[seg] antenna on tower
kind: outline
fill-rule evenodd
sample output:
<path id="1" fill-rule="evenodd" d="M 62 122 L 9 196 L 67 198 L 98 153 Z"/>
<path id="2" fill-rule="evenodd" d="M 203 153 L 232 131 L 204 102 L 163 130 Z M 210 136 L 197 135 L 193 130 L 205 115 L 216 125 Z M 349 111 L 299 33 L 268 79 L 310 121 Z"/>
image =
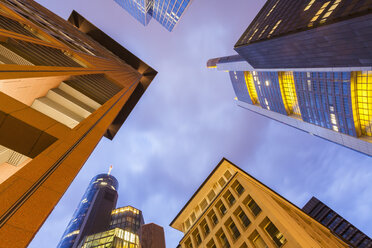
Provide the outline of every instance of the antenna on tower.
<path id="1" fill-rule="evenodd" d="M 114 166 L 110 165 L 108 173 L 109 176 L 111 172 L 111 171 L 113 167 Z"/>

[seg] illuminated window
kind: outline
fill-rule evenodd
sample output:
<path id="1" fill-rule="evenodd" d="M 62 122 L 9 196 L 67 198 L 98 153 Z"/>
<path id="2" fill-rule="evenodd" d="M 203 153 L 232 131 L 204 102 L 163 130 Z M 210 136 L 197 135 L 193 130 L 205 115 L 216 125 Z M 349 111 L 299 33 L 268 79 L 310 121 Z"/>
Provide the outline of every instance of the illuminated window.
<path id="1" fill-rule="evenodd" d="M 277 246 L 278 247 L 282 247 L 286 242 L 286 240 L 284 236 L 283 235 L 271 221 L 269 221 L 269 223 L 265 226 L 265 230 L 269 235 Z"/>
<path id="2" fill-rule="evenodd" d="M 274 32 L 280 24 L 282 21 L 283 20 L 279 20 L 272 29 L 269 34 L 268 37 L 270 37 Z"/>
<path id="3" fill-rule="evenodd" d="M 266 19 L 269 15 L 270 17 L 270 15 L 277 5 L 280 0 L 278 0 L 273 6 L 268 13 L 265 18 Z"/>
<path id="4" fill-rule="evenodd" d="M 254 31 L 248 40 L 249 42 L 251 40 L 258 30 L 259 29 L 255 29 Z"/>
<path id="5" fill-rule="evenodd" d="M 372 136 L 372 71 L 361 71 L 353 73 L 351 87 L 351 94 L 352 104 L 355 126 L 358 136 Z"/>
<path id="6" fill-rule="evenodd" d="M 321 20 L 320 23 L 324 23 L 326 20 L 332 13 L 337 7 L 341 1 L 342 0 L 336 0 L 324 15 Z"/>
<path id="7" fill-rule="evenodd" d="M 325 2 L 314 16 L 311 20 L 309 24 L 308 23 L 308 27 L 312 27 L 314 22 L 315 22 L 324 11 L 327 6 L 329 5 L 330 1 L 326 2 Z"/>
<path id="8" fill-rule="evenodd" d="M 284 105 L 288 115 L 295 114 L 293 115 L 301 116 L 300 108 L 298 102 L 295 86 L 294 82 L 293 73 L 291 72 L 283 72 L 279 73 L 279 83 L 282 96 L 283 102 Z"/>
<path id="9" fill-rule="evenodd" d="M 258 216 L 261 211 L 262 211 L 260 207 L 257 204 L 252 198 L 251 196 L 248 196 L 246 200 L 245 201 L 249 210 L 253 213 L 254 216 Z"/>
<path id="10" fill-rule="evenodd" d="M 310 7 L 311 9 L 311 7 L 315 1 L 316 0 L 311 0 L 305 8 L 304 11 L 307 11 Z"/>
<path id="11" fill-rule="evenodd" d="M 261 32 L 257 39 L 260 39 L 264 32 L 265 32 L 269 25 L 266 25 L 265 27 Z"/>
<path id="12" fill-rule="evenodd" d="M 250 95 L 251 100 L 253 104 L 259 104 L 257 92 L 254 83 L 252 73 L 249 72 L 245 72 L 245 79 L 249 95 Z M 254 77 L 257 77 L 257 74 L 254 74 Z M 253 73 L 257 73 L 255 72 L 254 72 Z"/>
<path id="13" fill-rule="evenodd" d="M 267 86 L 271 85 L 270 84 L 270 83 L 267 79 L 265 82 L 266 87 Z"/>

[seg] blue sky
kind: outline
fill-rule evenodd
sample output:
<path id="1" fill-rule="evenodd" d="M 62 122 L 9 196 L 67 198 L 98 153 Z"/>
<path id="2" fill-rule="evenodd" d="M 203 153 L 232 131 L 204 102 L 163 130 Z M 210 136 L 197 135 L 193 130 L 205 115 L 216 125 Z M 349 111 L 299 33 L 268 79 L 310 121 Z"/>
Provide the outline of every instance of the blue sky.
<path id="1" fill-rule="evenodd" d="M 372 161 L 369 157 L 250 112 L 237 106 L 228 73 L 207 69 L 205 65 L 209 58 L 234 54 L 233 46 L 262 6 L 264 0 L 232 0 L 228 1 L 194 0 L 176 28 L 170 33 L 153 20 L 147 27 L 143 26 L 111 0 L 37 0 L 41 4 L 66 19 L 74 9 L 159 72 L 154 80 L 113 141 L 103 138 L 61 200 L 29 246 L 35 248 L 56 246 L 60 239 L 91 178 L 99 173 L 106 172 L 110 164 L 115 165 L 112 174 L 120 181 L 118 206 L 132 205 L 142 210 L 146 223 L 154 222 L 164 227 L 167 247 L 176 247 L 183 234 L 167 226 L 221 159 L 225 157 L 254 176 L 301 208 L 313 195 L 323 201 L 368 235 L 372 237 L 372 185 Z"/>

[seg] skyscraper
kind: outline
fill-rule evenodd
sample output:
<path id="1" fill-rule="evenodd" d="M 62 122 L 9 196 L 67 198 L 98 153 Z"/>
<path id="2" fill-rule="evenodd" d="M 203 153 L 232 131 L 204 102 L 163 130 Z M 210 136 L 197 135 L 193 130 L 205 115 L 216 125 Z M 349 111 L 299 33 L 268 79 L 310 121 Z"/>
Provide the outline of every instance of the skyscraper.
<path id="1" fill-rule="evenodd" d="M 170 226 L 185 233 L 180 242 L 180 248 L 201 247 L 211 248 L 222 247 L 233 247 L 242 248 L 253 247 L 257 248 L 286 247 L 349 247 L 349 245 L 335 235 L 327 228 L 312 218 L 290 202 L 250 175 L 227 160 L 223 159 L 201 185 L 171 223 Z"/>
<path id="2" fill-rule="evenodd" d="M 351 244 L 356 247 L 361 248 L 365 248 L 372 247 L 372 240 L 366 235 L 357 228 L 350 223 L 337 213 L 315 197 L 312 197 L 305 205 L 302 209 L 303 211 L 327 227 L 336 234 L 346 240 Z"/>
<path id="3" fill-rule="evenodd" d="M 266 3 L 236 44 L 234 49 L 240 54 L 208 60 L 207 66 L 229 72 L 239 106 L 312 134 L 371 156 L 372 148 L 372 52 L 368 44 L 372 44 L 372 37 L 369 32 L 372 28 L 371 1 L 334 0 L 330 1 L 311 0 L 306 1 L 270 0 Z"/>
<path id="4" fill-rule="evenodd" d="M 145 26 L 150 22 L 151 18 L 153 18 L 169 31 L 171 32 L 176 25 L 179 21 L 192 0 L 139 0 L 141 1 L 133 0 L 114 0 L 118 4 L 141 23 Z"/>
<path id="5" fill-rule="evenodd" d="M 92 179 L 75 212 L 65 231 L 61 240 L 57 247 L 60 248 L 65 248 L 76 247 L 85 236 L 89 234 L 105 231 L 110 223 L 112 209 L 114 209 L 116 205 L 118 194 L 117 195 L 118 183 L 116 178 L 110 175 L 104 174 L 99 174 Z"/>
<path id="6" fill-rule="evenodd" d="M 164 236 L 164 232 L 162 228 L 152 223 L 145 225 L 142 211 L 131 206 L 127 206 L 115 209 L 118 196 L 117 192 L 119 183 L 116 178 L 108 174 L 99 174 L 92 179 L 62 237 L 57 247 L 60 248 L 95 248 L 104 247 L 121 248 L 125 247 L 130 248 L 139 248 L 141 243 L 141 248 L 165 248 Z M 153 228 L 154 225 L 159 228 Z"/>
<path id="7" fill-rule="evenodd" d="M 97 144 L 103 136 L 112 139 L 153 79 L 157 72 L 75 12 L 71 15 L 69 23 L 31 0 L 10 0 L 0 2 L 0 162 L 0 239 L 4 247 L 25 247 L 30 241 L 59 200 Z"/>

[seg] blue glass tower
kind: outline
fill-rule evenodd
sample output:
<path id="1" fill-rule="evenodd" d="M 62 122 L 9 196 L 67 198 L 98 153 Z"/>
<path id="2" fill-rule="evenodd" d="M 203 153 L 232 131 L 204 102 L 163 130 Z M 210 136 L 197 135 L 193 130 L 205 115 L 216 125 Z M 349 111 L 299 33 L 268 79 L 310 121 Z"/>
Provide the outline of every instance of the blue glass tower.
<path id="1" fill-rule="evenodd" d="M 178 22 L 186 9 L 192 0 L 115 0 L 118 4 L 134 17 L 145 26 L 148 24 L 152 17 L 160 23 L 164 27 L 169 31 L 172 31 L 175 26 Z"/>
<path id="2" fill-rule="evenodd" d="M 116 178 L 107 174 L 99 174 L 92 179 L 82 199 L 74 213 L 72 218 L 67 227 L 57 247 L 60 248 L 72 248 L 77 247 L 80 241 L 87 235 L 104 231 L 110 222 L 111 216 L 111 211 L 115 208 L 118 195 L 117 192 L 118 186 L 118 182 Z"/>

